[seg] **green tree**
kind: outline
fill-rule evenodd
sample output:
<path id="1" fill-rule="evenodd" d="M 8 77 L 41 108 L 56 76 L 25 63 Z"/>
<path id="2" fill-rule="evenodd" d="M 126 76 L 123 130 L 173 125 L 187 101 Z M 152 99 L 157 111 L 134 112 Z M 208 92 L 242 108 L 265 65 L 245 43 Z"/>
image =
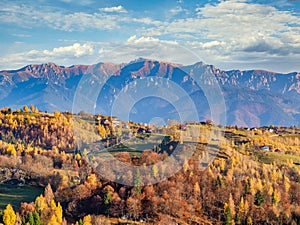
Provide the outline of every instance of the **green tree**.
<path id="1" fill-rule="evenodd" d="M 222 181 L 219 175 L 217 177 L 216 184 L 217 182 L 217 186 L 222 187 Z"/>
<path id="2" fill-rule="evenodd" d="M 255 195 L 254 198 L 254 204 L 258 206 L 262 206 L 263 202 L 264 204 L 264 199 L 262 194 L 260 190 L 258 190 Z"/>
<path id="3" fill-rule="evenodd" d="M 272 204 L 275 205 L 280 201 L 280 193 L 276 190 L 275 189 L 272 193 Z"/>
<path id="4" fill-rule="evenodd" d="M 228 204 L 226 203 L 225 202 L 224 211 L 225 221 L 225 225 L 232 225 L 233 223 L 232 213 Z"/>
<path id="5" fill-rule="evenodd" d="M 109 214 L 110 203 L 112 198 L 112 195 L 110 189 L 111 188 L 107 188 L 107 190 L 104 197 L 104 209 L 105 213 Z"/>
<path id="6" fill-rule="evenodd" d="M 27 216 L 27 220 L 30 225 L 35 225 L 34 217 L 33 216 L 32 212 L 29 212 Z"/>
<path id="7" fill-rule="evenodd" d="M 134 176 L 134 185 L 135 195 L 136 193 L 138 197 L 139 196 L 141 195 L 141 191 L 142 187 L 141 188 L 142 182 L 141 177 L 139 169 L 138 168 Z"/>
<path id="8" fill-rule="evenodd" d="M 6 206 L 6 210 L 5 208 L 3 216 L 3 221 L 5 225 L 15 225 L 16 221 L 16 215 L 13 209 L 11 204 L 9 204 Z"/>
<path id="9" fill-rule="evenodd" d="M 26 225 L 26 218 L 27 217 L 23 216 L 22 215 L 21 220 L 22 225 Z"/>
<path id="10" fill-rule="evenodd" d="M 31 214 L 33 215 L 35 225 L 42 225 L 42 222 L 41 222 L 39 214 L 35 211 Z"/>
<path id="11" fill-rule="evenodd" d="M 112 197 L 111 193 L 110 188 L 107 188 L 107 191 L 104 197 L 104 204 L 106 205 L 110 204 Z"/>
<path id="12" fill-rule="evenodd" d="M 236 218 L 236 223 L 234 224 L 241 224 L 241 215 L 240 217 L 239 213 L 237 213 Z"/>
<path id="13" fill-rule="evenodd" d="M 250 192 L 251 182 L 250 184 L 250 179 L 248 178 L 246 183 L 245 190 L 245 194 L 249 194 Z"/>

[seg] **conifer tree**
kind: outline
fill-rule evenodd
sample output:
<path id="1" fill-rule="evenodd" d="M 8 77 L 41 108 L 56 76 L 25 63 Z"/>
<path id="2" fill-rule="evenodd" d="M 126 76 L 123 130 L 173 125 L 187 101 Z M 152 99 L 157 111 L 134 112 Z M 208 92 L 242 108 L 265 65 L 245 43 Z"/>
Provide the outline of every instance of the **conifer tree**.
<path id="1" fill-rule="evenodd" d="M 41 222 L 39 214 L 35 211 L 31 214 L 33 215 L 35 225 L 42 225 L 42 222 Z"/>
<path id="2" fill-rule="evenodd" d="M 217 180 L 216 183 L 217 181 L 217 186 L 222 187 L 222 181 L 219 175 L 217 176 Z"/>
<path id="3" fill-rule="evenodd" d="M 138 168 L 134 177 L 134 184 L 135 188 L 134 186 L 135 194 L 138 196 L 140 196 L 141 192 L 141 188 L 142 182 L 140 172 Z"/>
<path id="4" fill-rule="evenodd" d="M 263 202 L 264 204 L 264 199 L 262 194 L 260 190 L 258 190 L 255 195 L 254 198 L 254 204 L 258 206 L 262 206 Z"/>
<path id="5" fill-rule="evenodd" d="M 232 217 L 232 213 L 228 204 L 226 203 L 225 202 L 224 211 L 225 221 L 225 225 L 233 225 Z"/>
<path id="6" fill-rule="evenodd" d="M 104 200 L 104 207 L 105 213 L 109 214 L 109 210 L 110 204 L 112 198 L 112 194 L 111 193 L 110 188 L 107 188 L 107 192 L 105 193 Z"/>
<path id="7" fill-rule="evenodd" d="M 27 216 L 27 220 L 30 225 L 35 225 L 34 217 L 33 216 L 32 212 L 29 212 Z"/>

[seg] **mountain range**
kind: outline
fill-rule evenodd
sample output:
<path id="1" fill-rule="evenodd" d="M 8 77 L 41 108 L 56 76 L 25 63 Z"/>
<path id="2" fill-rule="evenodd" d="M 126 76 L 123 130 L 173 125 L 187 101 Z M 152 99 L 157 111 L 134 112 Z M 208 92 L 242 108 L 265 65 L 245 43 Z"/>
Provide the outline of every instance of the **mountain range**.
<path id="1" fill-rule="evenodd" d="M 293 125 L 300 126 L 300 73 L 295 72 L 284 74 L 260 70 L 249 70 L 245 71 L 237 70 L 224 71 L 213 66 L 200 62 L 186 66 L 178 64 L 139 58 L 129 63 L 118 64 L 108 63 L 100 63 L 92 65 L 76 65 L 68 67 L 60 66 L 53 63 L 48 63 L 36 65 L 29 65 L 17 70 L 8 70 L 0 71 L 0 107 L 21 108 L 25 105 L 33 104 L 41 110 L 51 112 L 55 110 L 76 112 L 83 110 L 92 113 L 98 113 L 109 115 L 114 112 L 113 107 L 120 111 L 124 108 L 130 120 L 141 122 L 148 122 L 156 118 L 165 121 L 169 119 L 180 119 L 181 116 L 177 109 L 179 104 L 182 111 L 189 111 L 188 104 L 190 98 L 197 111 L 199 120 L 212 119 L 213 110 L 218 110 L 218 107 L 212 105 L 210 98 L 214 91 L 219 89 L 225 104 L 223 115 L 227 119 L 221 123 L 249 127 L 267 125 L 289 126 Z M 116 101 L 121 94 L 130 93 L 146 92 L 147 87 L 157 85 L 157 94 L 144 94 L 143 98 L 133 104 L 130 110 L 126 109 L 126 101 L 122 103 Z M 174 102 L 170 102 L 170 98 L 162 96 L 164 92 L 163 87 L 166 93 L 175 93 Z M 74 100 L 82 97 L 82 107 L 74 107 Z M 176 95 L 181 92 L 185 94 L 181 99 L 176 99 Z M 88 96 L 97 96 L 93 100 Z M 86 87 L 85 92 L 79 91 Z M 84 83 L 85 78 L 89 83 Z M 97 88 L 94 91 L 91 87 Z"/>

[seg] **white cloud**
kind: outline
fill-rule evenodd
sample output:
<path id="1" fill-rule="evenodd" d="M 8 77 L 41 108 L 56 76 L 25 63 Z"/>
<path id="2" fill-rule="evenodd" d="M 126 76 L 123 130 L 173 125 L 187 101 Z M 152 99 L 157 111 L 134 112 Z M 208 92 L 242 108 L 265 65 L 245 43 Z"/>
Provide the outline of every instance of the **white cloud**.
<path id="1" fill-rule="evenodd" d="M 46 7 L 33 7 L 28 5 L 16 4 L 12 2 L 0 2 L 0 22 L 10 24 L 8 23 L 16 24 L 22 27 L 26 27 L 30 28 L 33 27 L 47 26 L 54 29 L 66 31 L 84 31 L 89 29 L 102 30 L 113 30 L 129 24 L 136 24 L 136 23 L 156 26 L 161 24 L 160 22 L 147 17 L 137 18 L 130 16 L 127 14 L 122 16 L 112 13 L 111 15 L 105 12 L 127 12 L 123 6 L 119 6 L 107 8 L 102 8 L 100 12 L 91 13 L 78 11 L 76 12 L 63 11 L 63 9 L 52 10 L 54 8 Z"/>
<path id="2" fill-rule="evenodd" d="M 182 12 L 187 12 L 187 10 L 183 9 L 181 6 L 177 6 L 177 7 L 171 9 L 167 12 L 173 16 L 178 14 Z"/>
<path id="3" fill-rule="evenodd" d="M 123 6 L 119 5 L 119 6 L 110 7 L 100 8 L 99 10 L 103 12 L 108 12 L 110 13 L 114 12 L 123 13 L 127 13 L 127 11 Z"/>
<path id="4" fill-rule="evenodd" d="M 93 3 L 95 1 L 91 0 L 80 0 L 82 1 L 74 0 L 61 0 L 62 2 L 75 4 L 84 5 L 89 5 Z"/>
<path id="5" fill-rule="evenodd" d="M 47 56 L 54 56 L 58 57 L 63 56 L 72 56 L 79 57 L 87 55 L 92 55 L 94 51 L 93 46 L 90 44 L 84 44 L 82 45 L 78 43 L 76 43 L 71 46 L 61 47 L 55 48 L 51 51 L 45 50 L 42 52 Z"/>
<path id="6" fill-rule="evenodd" d="M 210 49 L 214 47 L 223 46 L 226 44 L 224 42 L 216 41 L 210 41 L 212 42 L 207 42 L 202 45 L 204 49 Z"/>
<path id="7" fill-rule="evenodd" d="M 200 61 L 215 65 L 222 69 L 268 69 L 280 72 L 288 72 L 297 70 L 299 67 L 299 57 L 300 53 L 296 54 L 290 54 L 283 57 L 274 54 L 268 58 L 264 52 L 252 52 L 251 49 L 247 52 L 235 52 L 229 55 L 230 47 L 224 42 L 218 41 L 204 42 L 198 41 L 188 42 L 184 42 L 168 40 L 163 40 L 151 37 L 132 35 L 124 42 L 115 43 L 109 42 L 97 42 L 81 44 L 77 43 L 72 45 L 53 48 L 52 50 L 32 50 L 27 52 L 4 55 L 0 58 L 0 69 L 16 69 L 32 63 L 37 63 L 54 62 L 60 65 L 67 66 L 77 64 L 91 64 L 101 62 L 112 62 L 116 63 L 127 62 L 140 57 L 182 64 L 188 65 Z"/>
<path id="8" fill-rule="evenodd" d="M 183 64 L 190 64 L 188 63 L 199 61 L 199 59 L 187 49 L 187 48 L 176 41 L 165 40 L 161 40 L 157 38 L 140 36 L 133 35 L 127 39 L 125 43 L 112 44 L 108 44 L 103 48 L 99 49 L 99 54 L 101 54 L 98 60 L 101 61 L 106 61 L 117 63 L 124 62 L 128 62 L 134 59 L 141 58 L 139 57 L 158 60 L 168 62 Z"/>
<path id="9" fill-rule="evenodd" d="M 93 44 L 89 43 L 82 44 L 78 43 L 72 44 L 74 45 L 54 48 L 51 50 L 31 50 L 27 52 L 17 53 L 12 54 L 4 56 L 5 57 L 0 58 L 0 69 L 15 69 L 19 67 L 25 66 L 26 64 L 37 63 L 54 62 L 63 65 L 72 65 L 78 63 L 85 63 L 82 61 L 90 60 L 91 63 L 95 56 L 94 52 L 95 47 Z"/>
<path id="10" fill-rule="evenodd" d="M 117 20 L 112 16 L 108 16 L 97 13 L 91 14 L 81 12 L 77 12 L 75 13 L 64 15 L 59 15 L 56 20 L 53 16 L 50 15 L 46 22 L 51 26 L 56 29 L 68 31 L 80 30 L 83 31 L 87 29 L 108 30 L 112 30 L 118 27 Z"/>
<path id="11" fill-rule="evenodd" d="M 58 63 L 56 64 L 67 66 L 75 64 L 91 64 L 99 62 L 113 62 L 117 63 L 124 62 L 128 62 L 139 57 L 148 58 L 164 61 L 187 64 L 187 63 L 199 61 L 197 57 L 187 50 L 186 47 L 175 41 L 162 40 L 150 37 L 138 37 L 133 35 L 124 42 L 120 43 L 113 43 L 105 42 L 80 44 L 78 43 L 68 46 L 57 47 L 50 50 L 33 50 L 26 52 L 6 55 L 0 58 L 0 70 L 5 69 L 17 69 L 26 65 L 27 64 L 31 64 L 51 62 Z"/>
<path id="12" fill-rule="evenodd" d="M 110 30 L 115 28 L 118 26 L 116 17 L 113 15 L 109 16 L 104 14 L 98 13 L 92 13 L 78 12 L 68 13 L 58 10 L 55 11 L 51 8 L 43 7 L 45 8 L 34 8 L 30 6 L 26 5 L 16 5 L 12 3 L 0 3 L 1 12 L 0 15 L 0 20 L 3 22 L 16 24 L 20 26 L 27 27 L 31 27 L 35 26 L 37 27 L 46 25 L 47 26 L 55 29 L 67 31 L 81 31 L 87 29 Z"/>
<path id="13" fill-rule="evenodd" d="M 128 17 L 126 18 L 126 17 L 119 20 L 121 21 L 127 22 L 131 22 L 142 23 L 148 25 L 153 25 L 157 26 L 162 24 L 162 22 L 157 20 L 153 20 L 153 19 L 147 17 L 141 18 L 132 18 Z"/>
<path id="14" fill-rule="evenodd" d="M 273 6 L 254 3 L 244 0 L 226 0 L 215 3 L 209 3 L 196 9 L 197 16 L 183 19 L 178 19 L 163 23 L 156 27 L 152 27 L 144 31 L 143 35 L 149 34 L 153 36 L 173 36 L 175 39 L 183 34 L 187 36 L 195 37 L 198 42 L 187 44 L 190 46 L 197 46 L 196 52 L 205 52 L 209 54 L 213 54 L 213 57 L 227 59 L 226 63 L 230 64 L 234 61 L 244 63 L 253 58 L 256 53 L 255 62 L 261 62 L 274 59 L 276 57 L 286 60 L 287 55 L 289 58 L 296 57 L 300 58 L 300 19 L 299 15 L 289 11 L 279 10 Z M 210 58 L 210 55 L 203 58 Z M 213 59 L 212 63 L 217 61 Z"/>
<path id="15" fill-rule="evenodd" d="M 177 40 L 177 38 L 181 39 L 192 40 L 199 39 L 199 37 L 197 37 L 197 36 L 190 33 L 178 33 L 174 34 L 174 36 Z M 154 36 L 158 36 L 156 35 L 151 35 Z"/>
<path id="16" fill-rule="evenodd" d="M 23 34 L 19 33 L 21 34 L 14 33 L 16 34 L 12 34 L 12 36 L 23 38 L 28 38 L 32 36 L 28 34 Z"/>
<path id="17" fill-rule="evenodd" d="M 12 23 L 27 27 L 44 26 L 65 31 L 83 31 L 87 30 L 112 31 L 119 29 L 129 38 L 118 43 L 102 43 L 98 45 L 86 46 L 82 44 L 60 47 L 50 50 L 40 50 L 36 52 L 12 54 L 4 56 L 0 60 L 1 68 L 6 65 L 13 65 L 13 61 L 18 65 L 22 65 L 31 60 L 40 62 L 49 60 L 66 64 L 70 63 L 99 61 L 97 57 L 101 57 L 102 61 L 126 62 L 137 57 L 154 58 L 161 59 L 165 61 L 174 61 L 190 64 L 196 58 L 227 69 L 242 65 L 241 69 L 248 65 L 265 65 L 265 68 L 278 65 L 286 65 L 278 70 L 285 71 L 292 69 L 300 59 L 300 16 L 294 12 L 280 10 L 272 6 L 260 4 L 243 0 L 223 0 L 213 3 L 208 3 L 202 7 L 197 8 L 195 12 L 185 15 L 186 18 L 169 18 L 164 21 L 156 20 L 147 16 L 139 18 L 128 13 L 120 15 L 115 13 L 105 13 L 126 10 L 121 5 L 94 12 L 73 12 L 50 9 L 46 7 L 36 8 L 26 5 L 16 4 L 8 2 L 0 4 L 0 20 L 4 23 Z M 178 13 L 183 9 L 179 7 L 170 10 L 174 13 Z M 108 51 L 113 51 L 115 58 L 109 56 Z M 183 53 L 182 49 L 188 49 L 187 53 Z M 291 66 L 289 69 L 289 61 Z"/>
<path id="18" fill-rule="evenodd" d="M 136 35 L 134 35 L 132 36 L 127 39 L 127 43 L 135 44 L 139 44 L 156 43 L 166 43 L 175 45 L 179 44 L 175 41 L 168 41 L 160 40 L 156 38 L 150 37 L 143 37 L 143 36 L 138 38 Z"/>

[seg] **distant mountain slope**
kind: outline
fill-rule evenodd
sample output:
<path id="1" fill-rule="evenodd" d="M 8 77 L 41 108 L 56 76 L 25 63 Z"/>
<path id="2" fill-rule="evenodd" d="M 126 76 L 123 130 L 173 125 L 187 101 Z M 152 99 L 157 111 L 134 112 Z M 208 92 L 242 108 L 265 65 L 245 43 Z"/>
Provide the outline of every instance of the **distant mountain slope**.
<path id="1" fill-rule="evenodd" d="M 154 78 L 161 77 L 169 80 L 179 85 L 193 100 L 198 111 L 200 120 L 209 119 L 211 113 L 205 94 L 195 80 L 206 85 L 212 85 L 217 82 L 221 88 L 226 104 L 227 124 L 234 124 L 242 126 L 279 125 L 300 125 L 300 73 L 283 74 L 259 70 L 239 71 L 241 70 L 223 71 L 213 66 L 200 62 L 193 65 L 185 66 L 169 63 L 143 59 L 139 59 L 126 64 L 101 63 L 93 65 L 77 65 L 69 67 L 64 67 L 51 63 L 36 65 L 29 65 L 18 70 L 0 71 L 0 107 L 8 106 L 14 108 L 20 108 L 24 105 L 34 104 L 41 110 L 54 111 L 55 109 L 71 111 L 75 92 L 80 81 L 83 76 L 93 75 L 94 79 L 99 80 L 110 77 L 103 87 L 96 103 L 88 100 L 86 104 L 96 104 L 96 112 L 109 115 L 114 102 L 121 90 L 128 85 L 132 90 L 136 91 L 140 88 L 135 86 L 138 80 L 145 78 Z M 179 115 L 171 104 L 162 99 L 151 97 L 136 103 L 130 113 L 130 119 L 149 123 L 151 117 L 172 118 L 179 119 Z M 181 101 L 184 110 L 186 101 Z"/>

